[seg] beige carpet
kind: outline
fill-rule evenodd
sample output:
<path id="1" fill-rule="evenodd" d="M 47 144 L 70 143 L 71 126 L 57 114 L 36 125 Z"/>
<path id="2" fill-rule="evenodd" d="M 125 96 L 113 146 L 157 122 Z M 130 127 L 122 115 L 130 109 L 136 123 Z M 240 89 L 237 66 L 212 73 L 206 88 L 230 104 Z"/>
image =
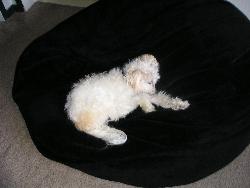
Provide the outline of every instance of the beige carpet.
<path id="1" fill-rule="evenodd" d="M 86 7 L 98 1 L 99 0 L 40 0 L 38 1 L 45 2 L 54 3 L 56 4 L 67 5 L 81 7 Z"/>
<path id="2" fill-rule="evenodd" d="M 44 33 L 66 18 L 80 10 L 79 8 L 69 7 L 43 3 L 37 3 L 26 13 L 17 13 L 5 23 L 0 23 L 0 188 L 33 188 L 37 187 L 52 188 L 62 187 L 71 188 L 124 188 L 133 187 L 118 183 L 104 180 L 91 176 L 79 171 L 58 163 L 45 158 L 39 153 L 33 144 L 21 115 L 11 96 L 11 91 L 13 80 L 15 66 L 20 55 L 27 45 L 38 36 Z M 202 180 L 192 184 L 184 186 L 180 186 L 180 188 L 250 188 L 250 147 L 248 147 L 240 156 L 225 168 Z"/>

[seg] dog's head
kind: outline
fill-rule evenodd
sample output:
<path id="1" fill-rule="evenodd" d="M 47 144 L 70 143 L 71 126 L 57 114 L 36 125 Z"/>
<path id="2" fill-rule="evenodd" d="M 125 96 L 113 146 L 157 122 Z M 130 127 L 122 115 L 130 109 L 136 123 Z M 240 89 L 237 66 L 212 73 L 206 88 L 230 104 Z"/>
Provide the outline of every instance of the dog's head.
<path id="1" fill-rule="evenodd" d="M 155 86 L 156 82 L 160 79 L 159 72 L 159 64 L 156 59 L 153 55 L 145 54 L 143 55 L 138 57 L 132 60 L 127 64 L 125 65 L 124 70 L 123 68 L 127 81 L 127 83 L 138 93 L 147 93 L 151 94 L 155 93 Z"/>

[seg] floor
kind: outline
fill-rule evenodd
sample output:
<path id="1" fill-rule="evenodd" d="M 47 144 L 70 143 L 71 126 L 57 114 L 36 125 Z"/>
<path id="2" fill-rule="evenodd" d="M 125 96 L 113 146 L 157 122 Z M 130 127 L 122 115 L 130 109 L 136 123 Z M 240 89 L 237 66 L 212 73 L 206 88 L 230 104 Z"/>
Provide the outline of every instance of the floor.
<path id="1" fill-rule="evenodd" d="M 86 7 L 98 1 L 99 0 L 39 0 L 42 2 L 46 2 L 58 4 L 65 5 L 75 6 L 82 7 Z"/>

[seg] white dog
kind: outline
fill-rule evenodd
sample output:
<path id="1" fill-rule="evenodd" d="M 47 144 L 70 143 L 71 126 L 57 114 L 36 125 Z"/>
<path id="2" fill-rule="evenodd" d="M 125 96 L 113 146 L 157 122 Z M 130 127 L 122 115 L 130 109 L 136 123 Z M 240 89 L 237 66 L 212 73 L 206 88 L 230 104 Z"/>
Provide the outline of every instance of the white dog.
<path id="1" fill-rule="evenodd" d="M 125 143 L 127 139 L 126 134 L 122 131 L 108 126 L 108 121 L 117 121 L 121 118 L 123 118 L 139 106 L 141 107 L 143 111 L 147 113 L 155 110 L 153 104 L 166 108 L 170 108 L 174 110 L 181 110 L 186 109 L 189 105 L 188 101 L 183 101 L 178 98 L 172 98 L 163 92 L 156 93 L 155 85 L 159 78 L 159 64 L 153 55 L 145 54 L 134 59 L 124 66 L 123 70 L 116 68 L 104 73 L 90 75 L 76 83 L 68 95 L 65 107 L 69 118 L 73 121 L 77 129 L 95 137 L 102 139 L 108 144 L 113 145 L 117 145 Z"/>

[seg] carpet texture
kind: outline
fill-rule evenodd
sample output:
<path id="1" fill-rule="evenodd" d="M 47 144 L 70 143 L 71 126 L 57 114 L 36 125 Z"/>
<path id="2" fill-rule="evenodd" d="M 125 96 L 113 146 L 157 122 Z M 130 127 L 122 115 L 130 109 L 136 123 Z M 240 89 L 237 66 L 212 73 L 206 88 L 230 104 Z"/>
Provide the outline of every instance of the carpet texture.
<path id="1" fill-rule="evenodd" d="M 11 98 L 11 91 L 13 80 L 15 66 L 18 59 L 25 47 L 34 39 L 47 31 L 53 27 L 58 23 L 65 19 L 79 10 L 78 8 L 58 6 L 49 4 L 36 3 L 28 13 L 20 13 L 15 15 L 5 23 L 0 24 L 0 105 L 0 167 L 0 187 L 131 187 L 126 185 L 98 179 L 68 167 L 49 160 L 45 158 L 37 151 L 30 138 L 24 122 L 16 106 Z M 246 188 L 250 186 L 250 166 L 249 162 L 250 152 L 249 146 L 244 152 L 225 168 L 202 180 L 192 184 L 180 187 L 204 188 L 215 187 L 235 187 Z"/>

